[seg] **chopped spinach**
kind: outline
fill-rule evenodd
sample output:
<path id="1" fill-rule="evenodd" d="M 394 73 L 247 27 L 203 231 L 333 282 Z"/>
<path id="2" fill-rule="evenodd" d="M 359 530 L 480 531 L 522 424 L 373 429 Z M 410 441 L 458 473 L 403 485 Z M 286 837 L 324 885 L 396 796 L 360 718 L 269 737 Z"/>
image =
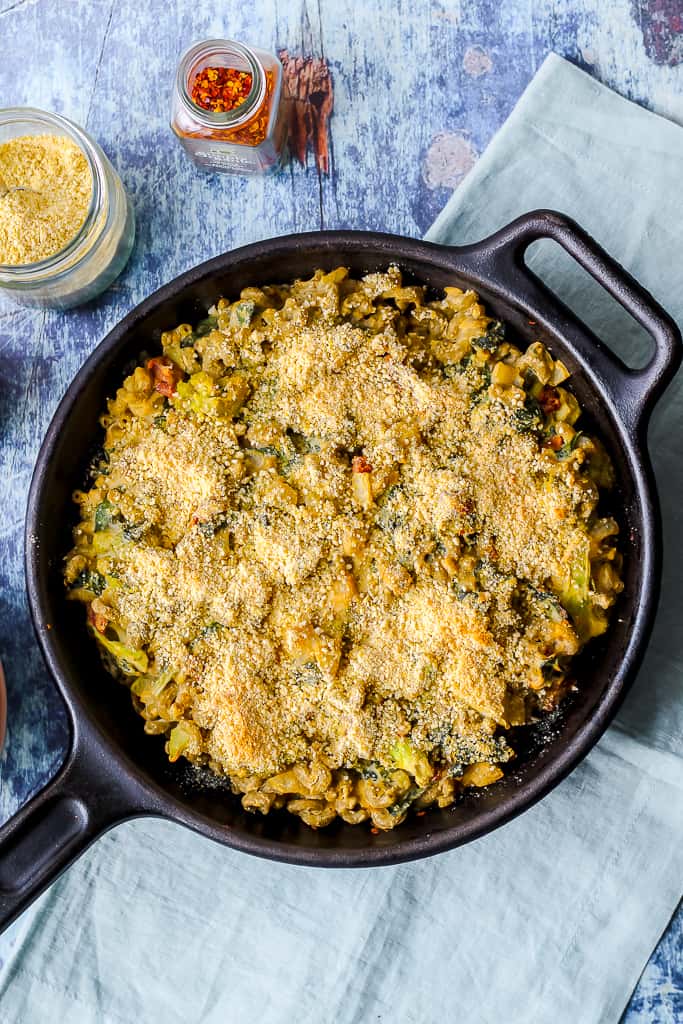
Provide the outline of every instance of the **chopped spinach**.
<path id="1" fill-rule="evenodd" d="M 315 661 L 309 661 L 293 669 L 293 675 L 296 682 L 308 685 L 319 685 L 322 680 L 321 670 Z"/>
<path id="2" fill-rule="evenodd" d="M 471 355 L 466 355 L 458 362 L 445 364 L 442 369 L 443 375 L 449 378 L 462 373 L 467 369 L 471 360 Z"/>
<path id="3" fill-rule="evenodd" d="M 542 411 L 536 400 L 531 396 L 527 396 L 524 406 L 513 411 L 512 419 L 513 425 L 518 432 L 522 434 L 535 432 L 539 430 L 544 419 Z"/>
<path id="4" fill-rule="evenodd" d="M 527 593 L 529 600 L 535 605 L 537 612 L 553 622 L 560 622 L 567 619 L 567 613 L 556 596 L 550 592 L 538 590 L 528 585 Z"/>
<path id="5" fill-rule="evenodd" d="M 188 646 L 191 651 L 194 651 L 195 646 L 198 642 L 211 636 L 226 627 L 223 624 L 214 620 L 201 628 L 198 632 L 196 636 L 189 641 Z"/>
<path id="6" fill-rule="evenodd" d="M 485 365 L 479 368 L 479 379 L 476 385 L 470 392 L 471 403 L 473 406 L 478 404 L 483 400 L 487 393 L 491 380 L 491 371 L 489 366 Z"/>
<path id="7" fill-rule="evenodd" d="M 543 678 L 550 681 L 557 677 L 559 675 L 563 675 L 566 670 L 562 663 L 563 660 L 561 656 L 555 656 L 543 662 L 541 667 Z"/>
<path id="8" fill-rule="evenodd" d="M 484 335 L 477 338 L 472 338 L 472 345 L 476 348 L 483 349 L 490 352 L 494 352 L 504 340 L 505 332 L 505 326 L 503 322 L 499 321 L 492 321 L 487 327 Z"/>
<path id="9" fill-rule="evenodd" d="M 265 455 L 270 455 L 280 459 L 281 453 L 276 447 L 268 445 L 261 446 L 257 445 L 253 445 L 253 450 Z"/>
<path id="10" fill-rule="evenodd" d="M 475 576 L 484 589 L 488 590 L 492 590 L 504 583 L 515 578 L 512 574 L 503 572 L 497 566 L 490 558 L 481 558 L 477 563 L 475 567 Z"/>
<path id="11" fill-rule="evenodd" d="M 88 463 L 84 479 L 84 489 L 88 489 L 92 484 L 98 475 L 107 475 L 109 472 L 108 466 L 110 459 L 107 451 L 103 446 L 99 446 L 94 452 Z"/>
<path id="12" fill-rule="evenodd" d="M 407 792 L 404 797 L 388 808 L 390 814 L 395 817 L 404 816 L 416 799 L 424 793 L 426 787 L 421 787 L 416 785 L 412 785 Z"/>
<path id="13" fill-rule="evenodd" d="M 533 413 L 526 408 L 519 408 L 514 410 L 513 415 L 513 423 L 518 432 L 523 433 L 531 432 L 537 425 L 537 420 Z"/>
<path id="14" fill-rule="evenodd" d="M 567 459 L 571 453 L 575 450 L 581 437 L 583 436 L 581 431 L 577 431 L 568 443 L 567 441 L 556 453 L 557 458 L 563 460 Z"/>
<path id="15" fill-rule="evenodd" d="M 223 628 L 223 624 L 218 621 L 214 620 L 201 629 L 199 636 L 204 637 L 215 633 Z"/>
<path id="16" fill-rule="evenodd" d="M 444 744 L 443 750 L 445 759 L 462 770 L 468 765 L 486 760 L 491 762 L 500 763 L 508 761 L 513 755 L 503 735 L 490 737 L 469 738 L 454 733 Z"/>
<path id="17" fill-rule="evenodd" d="M 210 315 L 199 322 L 193 333 L 194 337 L 197 338 L 201 337 L 216 329 L 218 321 L 217 316 L 213 315 Z M 189 346 L 181 343 L 181 347 L 191 347 Z M 191 337 L 189 334 L 187 338 Z"/>
<path id="18" fill-rule="evenodd" d="M 291 428 L 287 428 L 286 434 L 290 439 L 295 450 L 299 454 L 303 454 L 320 451 L 320 442 L 315 438 L 296 431 Z"/>
<path id="19" fill-rule="evenodd" d="M 380 506 L 374 522 L 383 532 L 392 533 L 404 526 L 406 521 L 403 485 L 397 484 L 389 488 L 382 497 Z"/>
<path id="20" fill-rule="evenodd" d="M 364 762 L 357 765 L 356 770 L 361 778 L 370 781 L 388 780 L 389 776 L 389 770 L 376 762 Z"/>
<path id="21" fill-rule="evenodd" d="M 123 534 L 126 540 L 135 542 L 141 539 L 146 529 L 147 523 L 144 520 L 136 523 L 127 523 L 123 528 Z"/>
<path id="22" fill-rule="evenodd" d="M 214 515 L 209 520 L 198 523 L 198 528 L 201 534 L 206 537 L 211 537 L 227 527 L 228 523 L 228 516 L 223 512 Z"/>
<path id="23" fill-rule="evenodd" d="M 100 596 L 106 588 L 106 580 L 104 576 L 95 570 L 85 570 L 77 577 L 72 586 L 73 589 L 84 589 L 90 591 L 96 596 Z"/>

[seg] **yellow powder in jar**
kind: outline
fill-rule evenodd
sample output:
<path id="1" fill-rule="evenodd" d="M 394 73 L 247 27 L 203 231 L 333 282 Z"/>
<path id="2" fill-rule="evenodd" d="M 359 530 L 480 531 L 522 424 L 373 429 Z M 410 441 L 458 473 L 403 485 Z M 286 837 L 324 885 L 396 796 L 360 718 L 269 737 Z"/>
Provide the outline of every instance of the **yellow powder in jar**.
<path id="1" fill-rule="evenodd" d="M 91 199 L 93 184 L 92 174 L 83 151 L 69 137 L 42 134 L 17 137 L 0 144 L 0 265 L 22 265 L 37 262 L 57 253 L 75 236 L 85 221 Z"/>

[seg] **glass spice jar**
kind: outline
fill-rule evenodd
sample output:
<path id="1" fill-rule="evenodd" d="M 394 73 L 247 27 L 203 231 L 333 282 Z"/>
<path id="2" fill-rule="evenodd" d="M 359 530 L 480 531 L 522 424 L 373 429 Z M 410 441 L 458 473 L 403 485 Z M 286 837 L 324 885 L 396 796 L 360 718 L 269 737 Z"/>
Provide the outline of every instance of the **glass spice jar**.
<path id="1" fill-rule="evenodd" d="M 199 167 L 212 171 L 221 171 L 247 175 L 268 173 L 280 167 L 286 140 L 286 121 L 282 95 L 283 67 L 276 56 L 261 50 L 249 48 L 235 41 L 215 39 L 195 44 L 181 57 L 177 71 L 172 102 L 171 127 L 190 156 Z"/>
<path id="2" fill-rule="evenodd" d="M 85 219 L 75 234 L 61 250 L 37 262 L 21 264 L 0 264 L 0 288 L 18 304 L 36 307 L 66 309 L 90 301 L 106 289 L 119 275 L 128 261 L 133 245 L 135 233 L 135 219 L 132 205 L 118 174 L 100 147 L 85 131 L 66 118 L 53 113 L 29 107 L 0 109 L 0 143 L 22 136 L 46 135 L 65 136 L 80 149 L 86 160 L 92 179 L 92 191 Z"/>

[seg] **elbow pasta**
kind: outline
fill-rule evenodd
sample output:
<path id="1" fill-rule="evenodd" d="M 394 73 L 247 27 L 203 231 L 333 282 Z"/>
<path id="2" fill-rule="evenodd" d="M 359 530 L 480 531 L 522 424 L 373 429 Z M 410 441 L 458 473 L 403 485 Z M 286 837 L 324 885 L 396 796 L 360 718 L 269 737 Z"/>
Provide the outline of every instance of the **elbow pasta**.
<path id="1" fill-rule="evenodd" d="M 128 687 L 147 734 L 163 736 L 171 762 L 181 757 L 227 777 L 246 810 L 263 813 L 286 809 L 316 829 L 341 820 L 392 829 L 412 811 L 451 806 L 464 789 L 494 784 L 513 755 L 514 730 L 553 710 L 572 687 L 571 658 L 608 625 L 609 610 L 622 588 L 617 522 L 600 512 L 602 495 L 614 484 L 611 463 L 600 441 L 577 427 L 581 409 L 567 385 L 568 369 L 538 341 L 521 350 L 472 292 L 451 287 L 431 301 L 423 287 L 405 284 L 397 267 L 356 280 L 343 267 L 291 284 L 244 289 L 237 301 L 220 300 L 196 327 L 183 323 L 162 335 L 162 354 L 145 360 L 126 378 L 101 417 L 105 437 L 85 490 L 73 493 L 80 515 L 64 570 L 68 597 L 85 603 L 88 626 L 110 671 Z"/>

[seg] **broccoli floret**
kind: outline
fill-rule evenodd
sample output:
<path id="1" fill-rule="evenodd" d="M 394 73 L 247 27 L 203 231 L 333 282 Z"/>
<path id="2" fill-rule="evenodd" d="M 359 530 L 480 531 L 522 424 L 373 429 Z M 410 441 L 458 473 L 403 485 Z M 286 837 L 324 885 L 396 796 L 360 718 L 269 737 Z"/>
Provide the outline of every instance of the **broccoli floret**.
<path id="1" fill-rule="evenodd" d="M 398 767 L 409 773 L 416 781 L 419 786 L 427 786 L 433 777 L 433 770 L 425 753 L 417 749 L 407 740 L 398 740 L 391 748 L 389 752 Z"/>
<path id="2" fill-rule="evenodd" d="M 233 307 L 231 314 L 231 323 L 239 327 L 245 327 L 250 325 L 255 308 L 255 302 L 248 300 L 242 300 Z"/>
<path id="3" fill-rule="evenodd" d="M 97 507 L 95 513 L 94 528 L 96 533 L 97 532 L 107 529 L 118 516 L 118 509 L 109 501 L 104 499 Z"/>

